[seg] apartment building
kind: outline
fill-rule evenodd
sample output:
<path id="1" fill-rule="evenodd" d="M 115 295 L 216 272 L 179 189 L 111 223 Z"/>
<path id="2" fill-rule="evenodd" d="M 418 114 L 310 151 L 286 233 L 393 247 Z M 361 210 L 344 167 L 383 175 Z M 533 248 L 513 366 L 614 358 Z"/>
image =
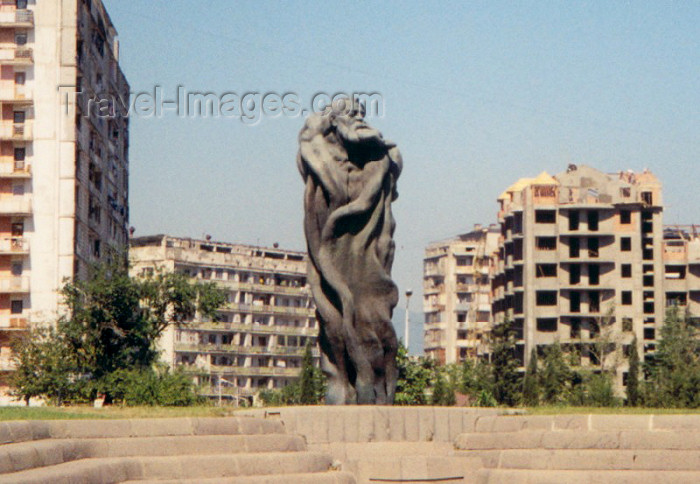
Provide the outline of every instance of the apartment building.
<path id="1" fill-rule="evenodd" d="M 320 355 L 316 346 L 318 329 L 313 302 L 307 285 L 305 253 L 286 250 L 158 235 L 131 239 L 130 254 L 133 274 L 145 274 L 158 270 L 182 272 L 197 280 L 215 282 L 228 292 L 228 304 L 220 310 L 215 322 L 197 318 L 185 327 L 170 327 L 161 340 L 162 359 L 172 367 L 181 366 L 188 370 L 207 396 L 251 401 L 259 390 L 284 387 L 299 376 L 306 344 L 311 343 L 316 363 Z"/>
<path id="2" fill-rule="evenodd" d="M 488 352 L 488 338 L 493 319 L 491 308 L 491 256 L 498 246 L 500 230 L 496 224 L 485 228 L 477 224 L 473 231 L 445 240 L 432 243 L 426 248 L 424 263 L 424 350 L 425 354 L 442 364 L 453 363 L 485 356 Z"/>
<path id="3" fill-rule="evenodd" d="M 691 317 L 700 319 L 700 226 L 690 225 L 686 226 L 666 226 L 664 232 L 664 246 L 663 250 L 664 266 L 664 286 L 666 305 L 677 304 L 682 310 L 687 310 Z M 645 339 L 653 340 L 655 334 L 650 331 L 645 335 Z"/>
<path id="4" fill-rule="evenodd" d="M 617 390 L 623 389 L 628 365 L 624 356 L 636 334 L 639 354 L 648 359 L 653 355 L 668 305 L 677 303 L 696 311 L 700 309 L 699 243 L 695 231 L 664 229 L 662 221 L 663 203 L 661 182 L 647 170 L 640 173 L 629 171 L 607 174 L 587 166 L 570 165 L 565 172 L 553 177 L 545 173 L 531 179 L 521 179 L 499 196 L 501 237 L 493 281 L 494 295 L 493 311 L 497 322 L 508 318 L 514 322 L 518 338 L 518 358 L 526 366 L 532 348 L 541 348 L 557 341 L 580 354 L 582 365 L 617 367 Z M 607 352 L 593 351 L 593 341 L 602 342 L 603 338 L 623 350 Z"/>
<path id="5" fill-rule="evenodd" d="M 119 67 L 119 47 L 115 30 L 100 0 L 70 0 L 54 1 L 0 0 L 0 101 L 2 108 L 0 123 L 0 385 L 11 369 L 9 345 L 13 337 L 33 323 L 54 321 L 60 310 L 59 290 L 66 279 L 84 275 L 88 263 L 101 258 L 111 249 L 124 248 L 128 242 L 128 120 L 122 117 L 88 116 L 88 98 L 96 94 L 129 102 L 129 87 Z"/>

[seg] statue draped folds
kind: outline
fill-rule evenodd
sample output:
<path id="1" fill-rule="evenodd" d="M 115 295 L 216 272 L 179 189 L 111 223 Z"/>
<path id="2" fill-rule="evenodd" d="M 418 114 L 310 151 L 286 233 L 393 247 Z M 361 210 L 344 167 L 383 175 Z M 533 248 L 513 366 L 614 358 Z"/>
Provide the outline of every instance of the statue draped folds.
<path id="1" fill-rule="evenodd" d="M 359 109 L 343 114 L 330 113 L 309 116 L 299 136 L 298 167 L 305 183 L 304 203 L 305 211 L 304 227 L 309 255 L 308 279 L 316 305 L 320 329 L 321 367 L 328 380 L 326 404 L 393 404 L 397 375 L 396 361 L 397 339 L 391 322 L 392 312 L 398 301 L 398 291 L 391 278 L 394 249 L 393 234 L 395 226 L 390 204 L 397 198 L 396 183 L 402 168 L 401 156 L 393 143 L 383 139 L 380 133 L 366 125 Z"/>

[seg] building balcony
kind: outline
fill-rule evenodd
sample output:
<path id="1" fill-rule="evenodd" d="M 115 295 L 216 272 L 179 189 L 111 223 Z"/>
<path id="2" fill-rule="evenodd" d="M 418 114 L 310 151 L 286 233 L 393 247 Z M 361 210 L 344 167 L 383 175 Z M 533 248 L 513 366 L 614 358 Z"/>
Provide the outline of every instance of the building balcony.
<path id="1" fill-rule="evenodd" d="M 300 357 L 304 356 L 305 351 L 305 347 L 290 347 L 278 346 L 274 347 L 246 346 L 219 344 L 197 344 L 175 343 L 174 347 L 175 351 L 180 352 L 211 353 L 222 354 L 220 353 L 243 355 L 260 355 L 283 356 L 295 356 Z M 319 357 L 320 355 L 318 348 L 312 348 L 312 357 Z"/>
<path id="2" fill-rule="evenodd" d="M 12 141 L 31 141 L 33 138 L 33 127 L 31 123 L 12 123 L 4 120 L 0 126 L 0 139 Z"/>
<path id="3" fill-rule="evenodd" d="M 14 315 L 10 315 L 6 316 L 0 316 L 0 331 L 26 331 L 29 327 L 29 323 L 28 318 Z"/>
<path id="4" fill-rule="evenodd" d="M 252 367 L 212 365 L 208 368 L 197 368 L 196 373 L 219 373 L 240 376 L 265 376 L 270 377 L 274 376 L 297 377 L 301 373 L 301 368 L 264 367 Z"/>
<path id="5" fill-rule="evenodd" d="M 196 323 L 189 327 L 188 330 L 197 330 L 235 332 L 258 334 L 277 334 L 297 336 L 316 336 L 319 331 L 315 328 L 298 327 L 290 326 L 268 325 L 233 323 L 211 323 Z"/>
<path id="6" fill-rule="evenodd" d="M 15 369 L 15 365 L 11 357 L 6 357 L 2 356 L 4 357 L 0 357 L 0 372 L 5 372 L 14 371 Z"/>
<path id="7" fill-rule="evenodd" d="M 30 289 L 30 281 L 29 277 L 25 276 L 11 276 L 7 277 L 0 277 L 0 293 L 12 293 L 16 294 L 23 293 L 29 293 Z"/>
<path id="8" fill-rule="evenodd" d="M 25 216 L 31 215 L 32 211 L 32 201 L 30 197 L 25 195 L 26 196 L 11 196 L 0 198 L 0 215 Z"/>
<path id="9" fill-rule="evenodd" d="M 310 317 L 315 316 L 315 309 L 289 306 L 281 306 L 263 305 L 240 303 L 231 303 L 223 310 L 247 313 L 264 314 L 298 315 Z"/>
<path id="10" fill-rule="evenodd" d="M 0 28 L 32 28 L 34 25 L 34 16 L 33 11 L 21 9 L 13 11 L 0 12 Z"/>
<path id="11" fill-rule="evenodd" d="M 440 293 L 444 291 L 444 285 L 437 285 L 426 283 L 424 285 L 424 294 L 435 294 Z"/>
<path id="12" fill-rule="evenodd" d="M 30 48 L 5 48 L 0 50 L 0 65 L 15 65 L 13 66 L 31 65 L 34 63 L 33 54 L 33 50 Z"/>
<path id="13" fill-rule="evenodd" d="M 224 284 L 232 289 L 256 293 L 263 293 L 289 295 L 307 296 L 307 292 L 304 286 L 292 286 L 259 284 L 239 282 L 229 281 L 220 281 Z"/>
<path id="14" fill-rule="evenodd" d="M 4 237 L 0 239 L 0 254 L 4 255 L 8 254 L 17 255 L 25 255 L 29 253 L 29 241 L 23 237 Z"/>
<path id="15" fill-rule="evenodd" d="M 33 99 L 32 92 L 28 90 L 24 89 L 20 90 L 21 89 L 0 89 L 0 103 L 5 104 L 17 106 L 29 106 L 33 104 Z"/>
<path id="16" fill-rule="evenodd" d="M 456 292 L 465 293 L 477 292 L 478 288 L 479 287 L 475 284 L 471 284 L 457 283 L 455 287 Z"/>
<path id="17" fill-rule="evenodd" d="M 21 166 L 14 162 L 6 162 L 4 163 L 0 163 L 0 178 L 26 179 L 31 178 L 31 165 L 25 163 Z"/>
<path id="18" fill-rule="evenodd" d="M 223 397 L 251 397 L 257 394 L 257 393 L 264 388 L 249 388 L 234 386 L 227 384 L 220 387 L 216 385 L 206 385 L 198 387 L 197 390 L 198 395 L 201 395 L 209 397 L 216 397 L 220 395 Z"/>
<path id="19" fill-rule="evenodd" d="M 463 303 L 456 303 L 454 309 L 456 311 L 461 312 L 465 312 L 469 311 L 471 307 L 471 303 L 465 302 Z"/>

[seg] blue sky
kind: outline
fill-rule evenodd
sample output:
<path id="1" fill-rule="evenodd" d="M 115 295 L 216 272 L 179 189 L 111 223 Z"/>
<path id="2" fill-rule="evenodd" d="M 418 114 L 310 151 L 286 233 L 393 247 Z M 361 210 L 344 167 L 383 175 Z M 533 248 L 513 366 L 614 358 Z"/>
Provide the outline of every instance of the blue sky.
<path id="1" fill-rule="evenodd" d="M 315 92 L 379 92 L 385 100 L 384 117 L 369 120 L 401 148 L 405 168 L 399 183 L 400 197 L 394 205 L 397 251 L 393 275 L 400 289 L 420 290 L 423 251 L 428 242 L 469 230 L 474 223 L 495 222 L 497 195 L 519 177 L 564 171 L 568 163 L 585 163 L 606 171 L 650 168 L 665 183 L 666 223 L 700 223 L 700 136 L 700 2 L 442 2 L 438 6 L 428 2 L 287 2 L 151 0 L 103 0 L 120 34 L 122 65 L 134 92 L 151 91 L 156 84 L 171 98 L 180 84 L 190 91 L 297 93 L 305 106 Z M 158 118 L 132 118 L 130 161 L 131 222 L 139 236 L 156 233 L 198 237 L 209 233 L 217 240 L 305 249 L 302 228 L 302 183 L 296 169 L 297 134 L 303 123 L 302 117 L 263 118 L 253 127 L 231 118 L 180 118 L 173 114 Z M 410 339 L 417 343 L 422 336 L 417 316 Z M 411 301 L 412 311 L 420 311 L 420 292 Z"/>

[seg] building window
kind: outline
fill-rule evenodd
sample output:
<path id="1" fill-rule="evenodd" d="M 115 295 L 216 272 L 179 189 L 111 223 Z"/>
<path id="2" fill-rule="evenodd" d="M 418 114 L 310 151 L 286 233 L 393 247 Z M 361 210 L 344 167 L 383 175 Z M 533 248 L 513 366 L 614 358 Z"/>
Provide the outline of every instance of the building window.
<path id="1" fill-rule="evenodd" d="M 536 294 L 536 304 L 539 306 L 557 306 L 557 291 L 538 291 Z"/>
<path id="2" fill-rule="evenodd" d="M 632 242 L 630 237 L 623 237 L 620 239 L 620 243 L 621 251 L 628 252 L 632 250 Z"/>
<path id="3" fill-rule="evenodd" d="M 572 258 L 578 258 L 580 254 L 580 239 L 578 238 L 571 238 L 569 241 L 569 256 Z"/>
<path id="4" fill-rule="evenodd" d="M 595 258 L 599 257 L 599 248 L 600 244 L 598 238 L 589 238 L 588 241 L 588 247 L 589 257 L 591 258 Z"/>
<path id="5" fill-rule="evenodd" d="M 644 340 L 654 340 L 655 338 L 655 329 L 653 328 L 644 328 Z"/>
<path id="6" fill-rule="evenodd" d="M 11 272 L 12 276 L 18 277 L 22 275 L 23 271 L 23 265 L 21 261 L 13 261 L 11 265 Z"/>
<path id="7" fill-rule="evenodd" d="M 537 332 L 556 332 L 557 330 L 558 322 L 557 318 L 538 318 L 537 321 Z"/>
<path id="8" fill-rule="evenodd" d="M 571 285 L 576 285 L 580 283 L 581 279 L 581 266 L 577 264 L 571 264 L 570 266 L 569 277 L 569 281 Z"/>
<path id="9" fill-rule="evenodd" d="M 622 318 L 622 330 L 625 332 L 629 332 L 633 331 L 633 322 L 632 318 L 627 317 L 623 317 L 625 318 Z"/>
<path id="10" fill-rule="evenodd" d="M 588 229 L 591 231 L 598 231 L 599 229 L 599 215 L 598 211 L 592 210 L 593 211 L 588 211 L 587 215 Z"/>
<path id="11" fill-rule="evenodd" d="M 575 313 L 579 313 L 581 310 L 581 293 L 579 292 L 571 292 L 570 295 L 570 312 Z"/>
<path id="12" fill-rule="evenodd" d="M 622 264 L 621 267 L 621 276 L 624 278 L 631 278 L 632 276 L 632 265 L 630 264 Z"/>
<path id="13" fill-rule="evenodd" d="M 632 305 L 632 292 L 630 291 L 623 291 L 621 295 L 622 303 L 622 305 Z"/>
<path id="14" fill-rule="evenodd" d="M 556 237 L 537 237 L 536 242 L 537 250 L 550 251 L 556 250 L 557 242 Z"/>
<path id="15" fill-rule="evenodd" d="M 12 237 L 23 237 L 24 233 L 24 223 L 22 222 L 16 222 L 18 223 L 13 223 L 11 227 L 11 231 Z"/>
<path id="16" fill-rule="evenodd" d="M 10 310 L 11 314 L 22 314 L 23 310 L 23 301 L 21 300 L 12 300 L 11 302 L 11 306 Z"/>
<path id="17" fill-rule="evenodd" d="M 17 46 L 23 46 L 27 44 L 28 38 L 28 37 L 26 32 L 16 32 L 15 35 L 15 42 Z"/>
<path id="18" fill-rule="evenodd" d="M 628 225 L 631 224 L 631 212 L 628 210 L 621 210 L 619 214 L 620 220 L 620 224 L 624 225 Z"/>
<path id="19" fill-rule="evenodd" d="M 569 211 L 569 230 L 574 231 L 578 230 L 579 229 L 580 219 L 579 212 L 577 211 Z"/>
<path id="20" fill-rule="evenodd" d="M 557 277 L 557 264 L 536 264 L 536 277 L 539 278 Z"/>
<path id="21" fill-rule="evenodd" d="M 543 224 L 552 224 L 556 223 L 556 212 L 553 210 L 537 210 L 535 213 L 535 222 Z"/>
<path id="22" fill-rule="evenodd" d="M 653 196 L 652 192 L 642 192 L 641 194 L 642 202 L 646 204 L 647 205 L 652 205 L 653 203 Z"/>
<path id="23" fill-rule="evenodd" d="M 13 123 L 16 124 L 21 124 L 25 123 L 26 117 L 26 115 L 24 111 L 14 111 L 13 114 Z"/>
<path id="24" fill-rule="evenodd" d="M 600 266 L 596 264 L 592 264 L 588 266 L 589 284 L 592 285 L 599 285 L 600 283 Z"/>

